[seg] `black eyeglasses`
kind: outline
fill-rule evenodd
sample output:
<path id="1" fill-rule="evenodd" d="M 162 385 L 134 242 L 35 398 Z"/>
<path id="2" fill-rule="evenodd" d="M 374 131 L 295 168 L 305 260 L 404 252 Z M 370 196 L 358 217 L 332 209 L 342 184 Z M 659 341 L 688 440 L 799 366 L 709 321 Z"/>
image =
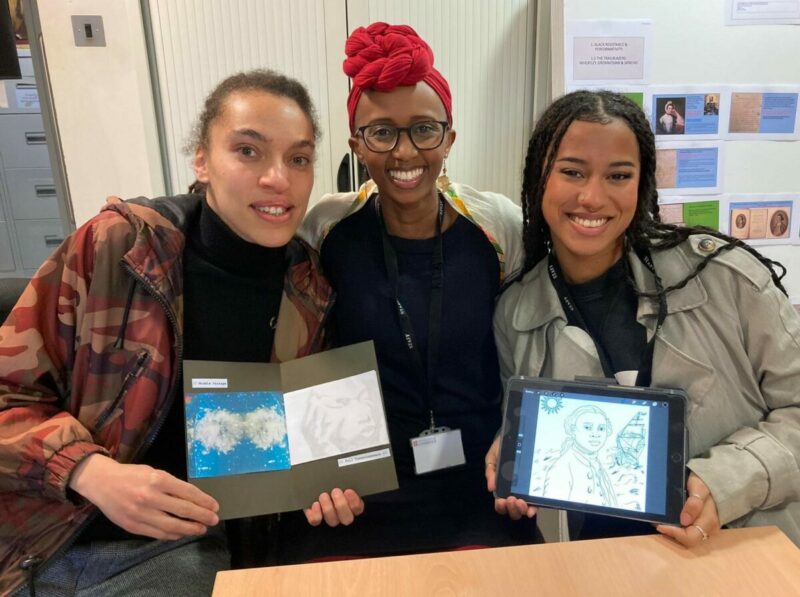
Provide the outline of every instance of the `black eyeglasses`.
<path id="1" fill-rule="evenodd" d="M 414 147 L 418 150 L 430 150 L 438 148 L 442 144 L 446 132 L 449 125 L 447 121 L 420 121 L 408 127 L 399 127 L 389 124 L 376 124 L 359 127 L 357 131 L 362 137 L 367 147 L 373 152 L 384 153 L 394 150 L 397 145 L 401 132 L 407 133 Z"/>

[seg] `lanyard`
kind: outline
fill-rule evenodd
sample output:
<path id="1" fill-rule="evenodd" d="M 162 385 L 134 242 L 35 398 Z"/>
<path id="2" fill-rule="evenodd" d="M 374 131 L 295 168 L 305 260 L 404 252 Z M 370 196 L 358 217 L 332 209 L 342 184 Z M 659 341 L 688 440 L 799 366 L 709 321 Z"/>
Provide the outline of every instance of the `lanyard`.
<path id="1" fill-rule="evenodd" d="M 660 332 L 667 314 L 667 303 L 660 277 L 656 273 L 652 258 L 649 250 L 639 250 L 636 254 L 654 276 L 658 293 L 659 305 L 656 328 L 643 353 L 638 369 L 636 385 L 642 387 L 650 387 L 652 374 L 652 363 L 654 351 L 655 338 Z M 557 292 L 570 324 L 576 325 L 591 335 L 589 329 L 576 304 L 563 278 L 563 274 L 555 256 L 551 253 L 549 257 L 547 271 L 553 285 Z M 604 347 L 592 336 L 605 376 L 614 379 L 614 372 L 610 358 Z"/>
<path id="2" fill-rule="evenodd" d="M 429 313 L 428 342 L 426 359 L 427 369 L 418 345 L 411 320 L 400 299 L 399 274 L 397 254 L 389 238 L 377 198 L 376 203 L 382 236 L 384 262 L 390 286 L 393 290 L 398 317 L 405 343 L 422 379 L 426 380 L 425 404 L 429 414 L 429 421 L 431 430 L 436 426 L 433 411 L 433 401 L 440 344 L 443 283 L 443 252 L 442 229 L 445 208 L 443 199 L 439 195 L 439 202 L 436 231 L 436 240 L 432 258 L 431 291 Z"/>

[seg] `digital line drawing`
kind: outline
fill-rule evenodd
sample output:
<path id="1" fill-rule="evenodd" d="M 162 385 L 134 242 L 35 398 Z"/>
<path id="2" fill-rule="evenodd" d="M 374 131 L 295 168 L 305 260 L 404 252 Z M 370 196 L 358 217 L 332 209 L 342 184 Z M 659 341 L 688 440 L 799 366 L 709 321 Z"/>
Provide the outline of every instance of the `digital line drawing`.
<path id="1" fill-rule="evenodd" d="M 529 492 L 533 496 L 644 512 L 646 501 L 647 458 L 648 451 L 649 413 L 641 407 L 622 403 L 590 402 L 563 397 L 542 396 L 540 400 Z"/>

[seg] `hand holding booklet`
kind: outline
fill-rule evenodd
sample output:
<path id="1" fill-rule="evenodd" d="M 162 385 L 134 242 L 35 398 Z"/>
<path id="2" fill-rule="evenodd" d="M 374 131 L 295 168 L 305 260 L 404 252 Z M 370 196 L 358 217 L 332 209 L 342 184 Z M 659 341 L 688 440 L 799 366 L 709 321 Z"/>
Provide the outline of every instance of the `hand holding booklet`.
<path id="1" fill-rule="evenodd" d="M 282 363 L 251 363 L 196 361 L 184 361 L 184 385 L 188 480 L 220 502 L 220 518 L 227 519 L 308 508 L 322 492 L 351 488 L 361 495 L 391 490 L 398 487 L 377 371 L 377 364 L 372 343 L 365 342 Z"/>

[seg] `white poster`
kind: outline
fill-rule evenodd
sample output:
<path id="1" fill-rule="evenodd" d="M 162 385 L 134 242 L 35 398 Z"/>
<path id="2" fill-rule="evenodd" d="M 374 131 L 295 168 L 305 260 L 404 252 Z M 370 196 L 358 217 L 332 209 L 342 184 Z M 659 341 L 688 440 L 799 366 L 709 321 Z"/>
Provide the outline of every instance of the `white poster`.
<path id="1" fill-rule="evenodd" d="M 565 80 L 567 87 L 574 85 L 591 85 L 624 84 L 642 85 L 649 83 L 653 48 L 653 31 L 652 20 L 578 20 L 568 22 L 566 27 L 565 48 Z"/>
<path id="2" fill-rule="evenodd" d="M 800 0 L 725 0 L 725 25 L 729 26 L 746 25 L 774 25 L 778 24 L 791 25 L 800 25 Z"/>

